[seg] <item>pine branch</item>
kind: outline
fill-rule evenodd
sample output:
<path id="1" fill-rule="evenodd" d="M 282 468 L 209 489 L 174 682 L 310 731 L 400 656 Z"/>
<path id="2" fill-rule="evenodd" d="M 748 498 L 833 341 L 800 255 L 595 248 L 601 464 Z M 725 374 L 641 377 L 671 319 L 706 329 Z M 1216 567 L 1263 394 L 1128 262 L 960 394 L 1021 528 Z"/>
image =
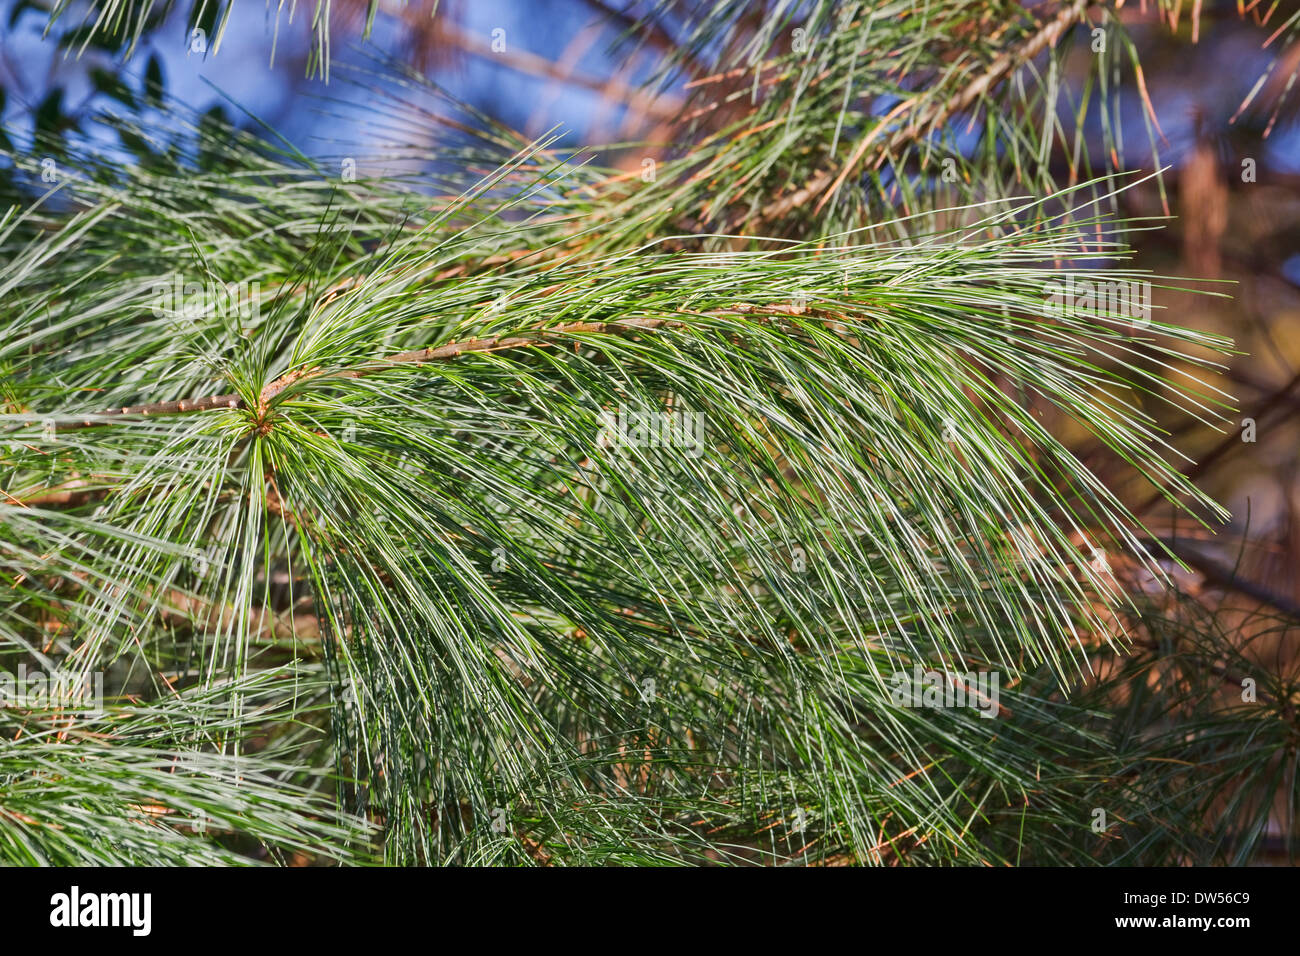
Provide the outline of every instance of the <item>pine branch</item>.
<path id="1" fill-rule="evenodd" d="M 399 353 L 349 369 L 297 369 L 280 376 L 262 389 L 255 407 L 256 414 L 255 429 L 265 429 L 270 406 L 279 395 L 295 383 L 334 379 L 357 379 L 403 366 L 417 366 L 455 359 L 463 355 L 488 353 L 525 348 L 555 347 L 572 338 L 585 335 L 625 335 L 662 328 L 686 328 L 685 320 L 632 318 L 609 322 L 580 322 L 564 323 L 528 334 L 468 340 Z M 67 432 L 110 425 L 121 419 L 194 413 L 216 409 L 246 409 L 250 404 L 239 394 L 221 394 L 195 398 L 145 404 L 105 410 L 80 420 L 54 420 L 56 432 Z M 728 310 L 731 314 L 759 314 L 781 315 L 804 308 L 793 305 L 756 306 L 739 302 Z M 837 316 L 836 321 L 843 321 L 845 316 Z"/>
<path id="2" fill-rule="evenodd" d="M 1057 41 L 1066 30 L 1084 18 L 1087 12 L 1099 0 L 1073 0 L 1041 27 L 1036 34 L 1015 50 L 1006 52 L 995 59 L 984 72 L 960 91 L 929 107 L 904 127 L 889 135 L 879 152 L 881 156 L 891 155 L 899 148 L 965 110 L 1002 80 Z M 891 120 L 913 108 L 915 103 L 904 101 L 877 121 L 870 132 L 861 139 L 837 175 L 830 172 L 820 173 L 801 188 L 764 206 L 752 219 L 759 224 L 778 220 L 820 196 L 812 212 L 819 213 L 860 162 L 871 145 L 884 134 Z"/>
<path id="3" fill-rule="evenodd" d="M 27 435 L 47 407 L 68 441 L 31 438 L 6 445 L 0 513 L 0 656 L 89 671 L 130 655 L 163 701 L 112 742 L 45 738 L 25 752 L 0 747 L 0 765 L 59 771 L 0 796 L 0 860 L 233 860 L 184 825 L 185 807 L 216 805 L 227 826 L 276 847 L 352 845 L 327 807 L 364 811 L 383 824 L 382 859 L 402 863 L 1178 863 L 1216 858 L 1218 832 L 1261 833 L 1249 810 L 1203 801 L 1225 779 L 1272 806 L 1293 795 L 1265 774 L 1295 743 L 1274 694 L 1250 715 L 1213 707 L 1241 658 L 1213 667 L 1232 639 L 1176 608 L 1138 614 L 1113 574 L 1096 571 L 1091 543 L 1159 572 L 1140 521 L 1061 436 L 1082 431 L 1140 479 L 1221 516 L 1175 461 L 1162 410 L 1213 424 L 1229 398 L 1197 377 L 1229 343 L 1168 321 L 1137 332 L 1121 315 L 1047 314 L 1048 264 L 1096 257 L 1098 280 L 1147 281 L 1120 261 L 1129 251 L 1090 206 L 1116 173 L 1069 160 L 1084 185 L 1060 190 L 1049 154 L 1071 151 L 1055 121 L 1116 106 L 1115 93 L 1064 90 L 1077 76 L 1040 77 L 1033 61 L 1092 9 L 1078 2 L 1050 13 L 942 0 L 832 23 L 837 5 L 822 0 L 781 13 L 735 4 L 669 4 L 655 11 L 682 33 L 667 64 L 687 63 L 719 107 L 704 134 L 681 119 L 680 153 L 650 177 L 578 163 L 551 139 L 531 144 L 468 110 L 447 109 L 455 146 L 401 151 L 422 174 L 345 184 L 297 152 L 278 153 L 218 124 L 200 132 L 203 175 L 182 142 L 144 171 L 73 154 L 83 214 L 0 214 L 4 430 Z M 919 143 L 982 103 L 993 149 L 963 157 L 952 189 L 844 190 L 859 170 Z M 167 768 L 205 730 L 212 748 L 243 733 L 284 744 L 252 800 Z M 140 312 L 140 295 L 161 272 L 274 287 L 251 317 L 212 307 L 181 322 Z M 366 80 L 366 128 L 427 128 L 433 86 L 393 64 L 400 91 Z M 783 240 L 673 234 L 673 223 L 738 208 L 779 211 Z M 64 838 L 60 813 L 133 837 L 113 813 L 143 803 L 162 808 L 143 842 L 111 849 Z M 1109 646 L 1124 632 L 1155 640 L 1164 626 L 1198 639 L 1178 646 L 1191 689 Z M 891 679 L 917 668 L 986 709 L 901 707 Z M 269 712 L 249 680 L 301 642 L 312 661 L 278 677 Z M 1104 806 L 1141 836 L 1094 841 L 1078 808 Z M 315 753 L 337 757 L 338 799 L 279 784 L 312 778 Z M 795 16 L 819 41 L 807 54 L 782 52 Z M 122 121 L 139 140 L 174 142 L 165 123 Z M 1012 181 L 1042 199 L 1007 209 Z M 896 96 L 902 105 L 881 119 L 861 106 Z M 781 183 L 814 186 L 794 203 L 773 194 Z M 284 690 L 310 672 L 309 706 Z M 996 694 L 972 676 L 990 670 L 1003 679 Z M 1093 85 L 1099 62 L 1076 64 Z"/>

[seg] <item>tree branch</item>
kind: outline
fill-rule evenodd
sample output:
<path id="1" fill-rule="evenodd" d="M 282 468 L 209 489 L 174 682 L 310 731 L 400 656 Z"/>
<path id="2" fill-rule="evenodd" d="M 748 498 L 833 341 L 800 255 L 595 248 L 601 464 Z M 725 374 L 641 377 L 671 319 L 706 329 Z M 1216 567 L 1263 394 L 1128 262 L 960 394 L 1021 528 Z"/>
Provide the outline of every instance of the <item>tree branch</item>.
<path id="1" fill-rule="evenodd" d="M 296 369 L 281 376 L 262 388 L 255 407 L 257 428 L 264 430 L 269 422 L 267 417 L 274 400 L 296 382 L 324 379 L 356 379 L 406 365 L 420 365 L 455 359 L 463 355 L 533 347 L 555 347 L 569 336 L 585 334 L 626 334 L 663 328 L 685 328 L 689 323 L 680 319 L 635 318 L 608 322 L 572 322 L 520 335 L 467 340 L 395 354 L 351 369 Z M 111 425 L 122 419 L 199 412 L 218 408 L 249 409 L 249 404 L 237 393 L 108 409 L 78 420 L 55 421 L 55 432 L 65 432 Z M 778 316 L 807 310 L 790 304 L 758 305 L 739 303 L 709 315 L 733 313 Z"/>
<path id="2" fill-rule="evenodd" d="M 1095 0 L 1074 0 L 1016 50 L 1005 52 L 996 58 L 985 72 L 971 82 L 959 93 L 928 108 L 905 128 L 898 130 L 887 139 L 882 152 L 887 153 L 967 108 L 1015 69 L 1031 60 L 1049 46 L 1054 44 L 1067 29 L 1081 19 Z M 799 190 L 764 207 L 755 218 L 758 223 L 780 218 L 818 196 L 823 195 L 815 208 L 818 212 L 835 193 L 903 105 L 896 108 L 880 120 L 855 148 L 849 159 L 836 176 L 830 170 L 820 174 Z"/>

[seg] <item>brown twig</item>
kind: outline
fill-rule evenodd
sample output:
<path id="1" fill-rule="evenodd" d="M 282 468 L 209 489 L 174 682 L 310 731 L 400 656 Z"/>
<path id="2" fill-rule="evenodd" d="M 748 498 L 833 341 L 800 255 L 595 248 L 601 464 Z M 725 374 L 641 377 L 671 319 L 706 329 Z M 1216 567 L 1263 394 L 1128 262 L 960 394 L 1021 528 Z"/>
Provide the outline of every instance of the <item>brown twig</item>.
<path id="1" fill-rule="evenodd" d="M 1049 46 L 1054 44 L 1067 29 L 1081 19 L 1095 0 L 1074 0 L 1016 50 L 1006 52 L 995 58 L 987 70 L 965 87 L 960 93 L 932 106 L 905 128 L 897 131 L 886 140 L 882 152 L 886 154 L 967 108 L 1018 67 L 1031 60 Z M 855 148 L 849 159 L 837 174 L 827 171 L 819 174 L 802 188 L 765 206 L 755 217 L 759 223 L 781 218 L 819 195 L 818 210 L 832 197 L 899 109 L 897 106 L 890 114 L 882 118 Z"/>
<path id="2" fill-rule="evenodd" d="M 356 379 L 406 365 L 420 365 L 452 360 L 464 355 L 533 347 L 554 347 L 566 338 L 577 335 L 625 334 L 664 328 L 685 328 L 685 320 L 662 318 L 633 318 L 607 322 L 571 322 L 519 335 L 467 340 L 395 354 L 357 367 L 344 369 L 300 368 L 281 375 L 262 389 L 256 402 L 254 427 L 264 433 L 270 423 L 270 409 L 275 399 L 296 383 L 324 379 Z M 55 431 L 60 432 L 105 426 L 122 419 L 199 412 L 218 408 L 249 409 L 248 403 L 237 393 L 108 409 L 78 420 L 55 421 Z M 755 314 L 776 316 L 807 310 L 790 304 L 758 305 L 739 303 L 713 314 Z"/>
<path id="3" fill-rule="evenodd" d="M 101 426 L 111 422 L 97 420 L 127 417 L 144 417 L 203 411 L 221 407 L 234 409 L 245 407 L 243 400 L 238 394 L 225 394 L 180 400 L 151 403 L 105 410 L 95 414 L 94 418 L 86 418 L 79 421 L 55 421 L 55 432 L 62 432 Z"/>
<path id="4" fill-rule="evenodd" d="M 541 330 L 533 334 L 470 340 L 396 354 L 356 368 L 328 370 L 318 368 L 293 370 L 272 381 L 261 390 L 255 408 L 258 428 L 265 428 L 270 407 L 274 400 L 296 382 L 320 379 L 355 379 L 403 365 L 417 365 L 454 359 L 462 355 L 534 346 L 541 347 L 555 345 L 558 338 L 573 334 L 622 332 L 657 328 L 668 324 L 683 325 L 679 320 L 657 319 L 631 319 L 618 322 L 576 322 Z M 77 421 L 55 422 L 56 433 L 109 425 L 120 419 L 190 413 L 218 408 L 247 409 L 249 404 L 239 394 L 224 394 L 108 409 Z"/>
<path id="5" fill-rule="evenodd" d="M 1266 604 L 1300 621 L 1300 604 L 1291 598 L 1277 593 L 1262 585 L 1238 575 L 1235 568 L 1230 567 L 1198 551 L 1188 548 L 1178 540 L 1168 537 L 1162 537 L 1157 540 L 1185 564 L 1200 573 L 1207 583 L 1242 594 Z"/>

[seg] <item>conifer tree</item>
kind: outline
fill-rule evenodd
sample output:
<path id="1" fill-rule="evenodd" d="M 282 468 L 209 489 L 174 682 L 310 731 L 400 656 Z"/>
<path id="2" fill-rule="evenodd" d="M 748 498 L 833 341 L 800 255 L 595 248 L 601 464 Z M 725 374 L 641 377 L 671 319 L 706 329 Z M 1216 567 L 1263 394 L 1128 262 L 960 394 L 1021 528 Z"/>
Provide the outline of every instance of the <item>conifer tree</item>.
<path id="1" fill-rule="evenodd" d="M 1191 526 L 1217 527 L 1227 513 L 1196 486 L 1171 422 L 1234 429 L 1232 398 L 1218 374 L 1233 345 L 1158 308 L 1161 292 L 1184 285 L 1132 267 L 1134 231 L 1164 227 L 1125 212 L 1134 187 L 1165 195 L 1161 135 L 1122 4 L 1084 0 L 810 0 L 801 4 L 671 0 L 622 25 L 624 49 L 656 50 L 662 69 L 635 95 L 648 104 L 683 95 L 651 140 L 571 148 L 557 130 L 532 139 L 453 99 L 408 63 L 377 57 L 368 75 L 330 67 L 329 5 L 317 5 L 314 77 L 372 86 L 371 138 L 326 155 L 297 148 L 262 124 L 176 103 L 155 70 L 97 77 L 116 102 L 87 123 L 115 139 L 70 135 L 54 103 L 27 134 L 7 133 L 0 232 L 0 609 L 0 860 L 7 863 L 784 864 L 1160 864 L 1252 861 L 1278 814 L 1292 826 L 1297 795 L 1293 681 L 1250 658 L 1214 611 L 1177 590 L 1174 553 L 1064 435 L 1082 435 Z M 148 2 L 92 0 L 81 22 L 59 3 L 51 34 L 126 56 L 155 24 Z M 1134 94 L 1151 137 L 1139 162 L 1120 139 Z M 193 15 L 208 44 L 221 42 L 234 3 Z M 1182 0 L 1158 0 L 1163 21 L 1176 21 Z M 437 146 L 414 134 L 436 123 Z"/>

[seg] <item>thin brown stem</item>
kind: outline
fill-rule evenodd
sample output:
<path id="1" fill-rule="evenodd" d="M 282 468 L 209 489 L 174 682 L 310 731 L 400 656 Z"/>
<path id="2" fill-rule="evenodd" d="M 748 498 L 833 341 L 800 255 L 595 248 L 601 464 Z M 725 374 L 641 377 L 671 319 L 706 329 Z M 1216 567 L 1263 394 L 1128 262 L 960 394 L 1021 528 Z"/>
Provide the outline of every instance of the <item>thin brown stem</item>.
<path id="1" fill-rule="evenodd" d="M 1067 29 L 1082 19 L 1094 0 L 1074 0 L 1052 19 L 1043 25 L 1036 34 L 1016 49 L 999 55 L 984 72 L 958 93 L 928 108 L 910 124 L 889 136 L 880 151 L 882 155 L 888 155 L 899 147 L 968 108 L 995 85 L 1057 41 Z M 819 196 L 818 211 L 831 198 L 862 159 L 870 145 L 877 140 L 887 124 L 901 109 L 896 108 L 887 116 L 882 118 L 854 149 L 849 159 L 837 174 L 827 171 L 820 173 L 800 189 L 765 206 L 757 215 L 756 222 L 766 222 L 778 219 Z"/>
<path id="2" fill-rule="evenodd" d="M 466 340 L 392 355 L 353 368 L 328 370 L 319 368 L 296 369 L 281 376 L 262 388 L 255 408 L 257 429 L 266 429 L 270 409 L 276 398 L 296 383 L 324 379 L 356 379 L 406 365 L 420 365 L 452 360 L 464 355 L 533 347 L 553 347 L 575 335 L 620 335 L 663 328 L 684 328 L 689 324 L 685 320 L 662 318 L 634 318 L 607 322 L 571 322 L 518 335 Z M 56 421 L 56 431 L 63 432 L 110 425 L 123 419 L 199 412 L 218 408 L 247 409 L 249 404 L 237 393 L 210 396 L 109 409 L 78 420 Z M 790 304 L 758 305 L 737 303 L 724 312 L 735 314 L 755 314 L 776 316 L 804 310 Z"/>

